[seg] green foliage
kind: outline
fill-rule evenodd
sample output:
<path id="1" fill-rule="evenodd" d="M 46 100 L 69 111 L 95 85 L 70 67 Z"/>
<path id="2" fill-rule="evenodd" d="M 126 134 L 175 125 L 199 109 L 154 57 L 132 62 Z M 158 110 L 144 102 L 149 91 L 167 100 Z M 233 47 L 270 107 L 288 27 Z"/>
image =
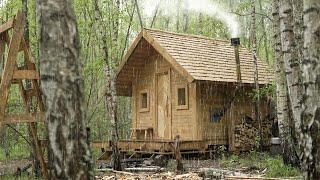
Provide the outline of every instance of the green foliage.
<path id="1" fill-rule="evenodd" d="M 30 153 L 30 148 L 26 143 L 22 142 L 24 140 L 20 139 L 19 142 L 20 143 L 16 143 L 10 146 L 9 147 L 9 157 L 6 157 L 6 156 L 5 152 L 3 148 L 0 149 L 0 161 L 10 160 L 15 159 L 25 159 L 29 157 Z"/>
<path id="2" fill-rule="evenodd" d="M 275 158 L 270 158 L 266 159 L 266 165 L 268 169 L 266 175 L 268 177 L 285 177 L 300 176 L 301 174 L 301 173 L 298 169 L 293 167 L 289 165 L 284 165 L 284 164 L 281 157 L 279 156 Z"/>
<path id="3" fill-rule="evenodd" d="M 257 99 L 258 95 L 259 94 L 260 99 L 263 98 L 265 98 L 270 95 L 274 97 L 277 95 L 275 95 L 276 93 L 276 86 L 275 82 L 272 82 L 272 83 L 260 88 L 259 89 L 259 93 L 258 93 L 256 89 L 253 89 L 251 94 L 250 92 L 249 95 L 254 101 Z"/>
<path id="4" fill-rule="evenodd" d="M 0 179 L 9 180 L 28 180 L 33 179 L 33 178 L 26 174 L 24 174 L 20 176 L 18 176 L 6 174 L 7 175 L 1 176 L 0 175 Z"/>
<path id="5" fill-rule="evenodd" d="M 110 62 L 112 69 L 116 69 L 121 61 L 123 53 L 130 45 L 140 30 L 140 26 L 137 14 L 134 15 L 127 43 L 126 42 L 128 28 L 130 24 L 130 17 L 133 7 L 132 1 L 121 0 L 121 7 L 119 11 L 116 7 L 114 1 L 98 1 L 102 14 L 102 19 L 97 19 L 95 15 L 95 11 L 92 0 L 75 0 L 73 3 L 75 10 L 81 45 L 81 56 L 83 68 L 83 74 L 85 85 L 85 108 L 87 121 L 87 125 L 91 127 L 91 140 L 108 140 L 110 136 L 110 122 L 106 117 L 107 112 L 104 101 L 104 89 L 106 85 L 104 70 L 105 63 L 104 54 L 101 34 L 97 30 L 97 24 L 102 23 L 107 36 L 108 62 Z M 230 34 L 226 25 L 217 18 L 202 14 L 191 12 L 188 13 L 189 19 L 188 29 L 184 32 L 183 27 L 185 22 L 181 8 L 177 17 L 169 17 L 159 12 L 156 18 L 153 28 L 200 35 L 213 38 L 220 39 L 229 40 Z M 271 15 L 270 8 L 270 0 L 261 0 L 262 5 L 262 9 L 257 9 L 258 13 L 267 15 L 263 16 L 257 15 L 258 23 L 257 33 L 258 45 L 258 57 L 265 60 L 269 57 L 269 62 L 272 66 L 272 54 L 271 33 L 264 34 L 264 30 L 271 25 L 271 21 L 266 17 Z M 240 37 L 243 46 L 250 47 L 250 0 L 245 0 L 241 1 L 219 1 L 221 6 L 230 8 L 231 11 L 239 14 L 238 18 L 241 29 Z M 30 33 L 30 43 L 32 54 L 35 59 L 38 69 L 40 65 L 39 56 L 39 25 L 37 19 L 36 0 L 28 0 L 28 18 Z M 131 121 L 131 107 L 130 98 L 120 97 L 118 100 L 118 114 L 120 134 L 120 138 L 128 138 L 130 133 Z M 11 131 L 8 138 L 12 157 L 27 157 L 29 149 L 21 140 L 15 141 Z M 0 19 L 7 20 L 13 16 L 22 7 L 21 0 L 8 0 L 7 4 L 0 8 Z M 11 95 L 9 101 L 9 112 L 22 112 L 23 106 L 18 88 L 12 86 Z M 271 85 L 260 89 L 260 94 L 262 97 L 270 93 L 275 94 L 275 86 Z M 142 17 L 146 27 L 150 27 L 152 17 Z M 119 21 L 119 27 L 118 38 L 114 40 L 114 27 Z M 3 148 L 1 145 L 0 154 L 0 160 L 4 160 Z M 27 134 L 26 128 L 23 130 L 19 129 L 23 134 Z M 238 162 L 237 157 L 232 157 L 234 163 Z M 43 135 L 45 130 L 43 127 L 39 133 Z M 266 21 L 264 27 L 261 22 L 262 18 Z M 254 93 L 252 97 L 257 97 Z M 268 43 L 264 44 L 264 40 Z"/>
<path id="6" fill-rule="evenodd" d="M 252 151 L 247 154 L 235 155 L 233 154 L 228 157 L 223 158 L 220 162 L 220 166 L 227 168 L 233 168 L 231 169 L 245 167 L 258 170 L 259 172 L 266 171 L 264 176 L 271 177 L 287 177 L 300 176 L 301 174 L 300 170 L 294 167 L 289 166 L 284 164 L 281 157 L 279 156 L 272 156 L 266 153 L 259 153 L 255 151 Z"/>

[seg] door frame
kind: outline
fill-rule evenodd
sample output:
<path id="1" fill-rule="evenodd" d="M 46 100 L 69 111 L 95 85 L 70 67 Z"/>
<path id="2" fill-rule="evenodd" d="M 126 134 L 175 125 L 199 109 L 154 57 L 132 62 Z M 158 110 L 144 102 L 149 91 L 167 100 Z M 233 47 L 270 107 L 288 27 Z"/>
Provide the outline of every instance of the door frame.
<path id="1" fill-rule="evenodd" d="M 155 74 L 155 86 L 154 84 L 155 90 L 155 98 L 154 96 L 155 102 L 154 106 L 155 108 L 155 117 L 156 137 L 161 138 L 159 137 L 158 120 L 158 77 L 161 75 L 167 74 L 168 75 L 169 87 L 169 93 L 168 97 L 169 101 L 168 106 L 168 120 L 170 127 L 169 133 L 170 131 L 169 138 L 171 141 L 172 137 L 172 101 L 171 96 L 172 98 L 172 93 L 171 86 L 172 88 L 171 77 L 171 68 L 165 68 L 167 69 L 157 70 L 157 72 Z"/>

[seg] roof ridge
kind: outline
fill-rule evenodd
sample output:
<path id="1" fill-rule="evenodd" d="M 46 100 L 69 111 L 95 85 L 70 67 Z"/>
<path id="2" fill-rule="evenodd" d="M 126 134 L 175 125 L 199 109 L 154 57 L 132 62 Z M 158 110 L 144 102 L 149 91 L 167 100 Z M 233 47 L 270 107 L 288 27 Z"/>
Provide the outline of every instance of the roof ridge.
<path id="1" fill-rule="evenodd" d="M 230 43 L 230 41 L 221 39 L 214 39 L 214 38 L 201 35 L 189 34 L 185 33 L 181 33 L 169 31 L 159 29 L 149 28 L 143 28 L 143 29 L 152 31 L 156 31 L 165 33 L 170 34 L 182 36 L 189 37 L 204 39 L 214 41 L 219 41 L 223 42 Z"/>

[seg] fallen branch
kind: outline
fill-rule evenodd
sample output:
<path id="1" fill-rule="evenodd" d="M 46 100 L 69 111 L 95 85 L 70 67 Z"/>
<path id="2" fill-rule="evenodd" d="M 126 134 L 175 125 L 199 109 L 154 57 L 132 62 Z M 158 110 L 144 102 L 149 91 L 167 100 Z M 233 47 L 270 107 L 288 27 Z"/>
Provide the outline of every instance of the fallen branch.
<path id="1" fill-rule="evenodd" d="M 139 172 L 155 172 L 164 171 L 164 168 L 158 167 L 137 167 L 133 168 L 125 168 L 126 171 Z"/>
<path id="2" fill-rule="evenodd" d="M 111 172 L 121 174 L 131 175 L 132 176 L 136 174 L 124 171 L 119 171 L 108 168 L 103 168 L 105 169 L 96 169 L 97 172 Z"/>

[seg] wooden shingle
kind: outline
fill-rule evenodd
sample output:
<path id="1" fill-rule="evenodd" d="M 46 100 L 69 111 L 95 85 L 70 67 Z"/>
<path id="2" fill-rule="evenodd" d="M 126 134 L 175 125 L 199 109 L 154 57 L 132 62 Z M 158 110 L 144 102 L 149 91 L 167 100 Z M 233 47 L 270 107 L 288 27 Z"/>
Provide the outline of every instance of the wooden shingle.
<path id="1" fill-rule="evenodd" d="M 129 81 L 134 78 L 134 69 L 130 67 L 142 60 L 133 57 L 136 55 L 145 56 L 149 54 L 148 51 L 154 51 L 154 50 L 162 56 L 183 76 L 190 82 L 197 80 L 205 81 L 224 82 L 233 83 L 237 82 L 237 77 L 235 55 L 234 46 L 231 45 L 230 41 L 218 40 L 200 36 L 183 34 L 151 29 L 143 29 L 129 49 L 118 70 L 117 75 L 117 84 L 122 85 L 125 89 L 117 88 L 119 95 L 130 95 L 129 89 L 131 85 Z M 253 57 L 251 52 L 242 46 L 239 47 L 241 75 L 242 83 L 249 84 L 254 84 L 254 70 Z M 258 74 L 259 84 L 267 84 L 271 82 L 274 76 L 264 61 L 258 59 Z M 122 82 L 121 79 L 126 79 L 128 82 Z"/>

